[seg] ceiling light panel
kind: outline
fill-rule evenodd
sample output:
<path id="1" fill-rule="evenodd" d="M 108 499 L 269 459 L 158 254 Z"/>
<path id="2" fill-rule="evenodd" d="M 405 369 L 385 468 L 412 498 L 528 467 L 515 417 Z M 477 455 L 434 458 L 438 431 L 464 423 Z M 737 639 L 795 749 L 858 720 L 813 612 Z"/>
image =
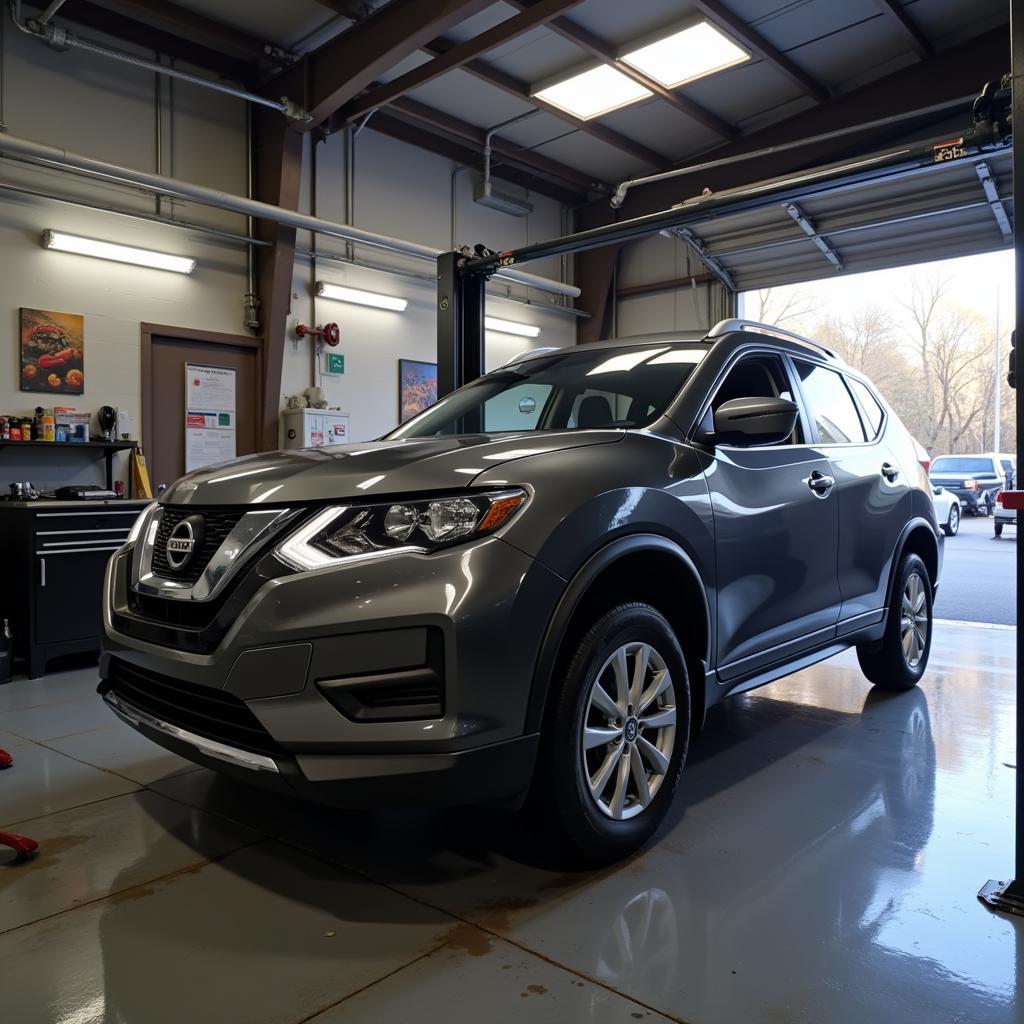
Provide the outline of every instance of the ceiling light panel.
<path id="1" fill-rule="evenodd" d="M 408 300 L 404 298 L 337 285 L 326 282 L 316 282 L 316 293 L 318 297 L 343 302 L 367 306 L 376 308 L 401 312 L 407 308 Z"/>
<path id="2" fill-rule="evenodd" d="M 598 117 L 652 95 L 649 90 L 609 65 L 602 64 L 589 70 L 535 91 L 533 95 L 577 117 L 586 120 Z"/>
<path id="3" fill-rule="evenodd" d="M 487 330 L 524 337 L 537 338 L 541 332 L 540 327 L 533 325 L 491 317 L 485 317 L 485 326 Z"/>
<path id="4" fill-rule="evenodd" d="M 750 60 L 750 55 L 710 23 L 704 21 L 624 54 L 621 60 L 667 87 L 672 88 Z"/>

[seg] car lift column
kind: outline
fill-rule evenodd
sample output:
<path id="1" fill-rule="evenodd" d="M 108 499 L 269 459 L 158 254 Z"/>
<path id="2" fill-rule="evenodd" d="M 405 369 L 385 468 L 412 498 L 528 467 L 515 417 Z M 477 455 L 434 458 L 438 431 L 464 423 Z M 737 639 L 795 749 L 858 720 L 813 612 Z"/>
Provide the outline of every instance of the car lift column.
<path id="1" fill-rule="evenodd" d="M 1014 877 L 1007 881 L 989 880 L 978 893 L 980 900 L 999 910 L 1024 917 L 1024 765 L 1022 761 L 1024 746 L 1024 625 L 1018 622 L 1016 633 L 1016 749 L 1015 851 Z M 1013 231 L 1015 263 L 1015 298 L 1014 341 L 1010 356 L 1010 385 L 1015 388 L 1016 453 L 1024 450 L 1024 367 L 1017 358 L 1017 339 L 1024 339 L 1024 214 L 1015 208 Z M 1014 125 L 1024 125 L 1024 11 L 1017 2 L 1011 4 L 1012 112 Z M 1015 474 L 1014 487 L 1017 495 L 1007 495 L 1006 504 L 1017 509 L 1016 578 L 1016 609 L 1018 617 L 1024 605 L 1024 543 L 1020 539 L 1020 525 L 1023 519 L 1019 474 Z M 1024 194 L 1024 132 L 1012 134 L 1014 198 Z"/>
<path id="2" fill-rule="evenodd" d="M 465 273 L 466 255 L 459 250 L 440 254 L 437 264 L 438 283 L 437 336 L 437 393 L 439 398 L 484 374 L 484 333 L 485 288 L 488 275 Z"/>

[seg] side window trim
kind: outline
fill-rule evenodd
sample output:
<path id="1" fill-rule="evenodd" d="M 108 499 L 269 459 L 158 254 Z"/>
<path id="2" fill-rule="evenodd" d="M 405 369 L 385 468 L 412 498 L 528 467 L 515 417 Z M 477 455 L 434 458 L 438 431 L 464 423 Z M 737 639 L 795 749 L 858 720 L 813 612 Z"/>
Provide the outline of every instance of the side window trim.
<path id="1" fill-rule="evenodd" d="M 881 413 L 881 419 L 877 430 L 864 444 L 872 444 L 878 442 L 886 427 L 888 415 L 883 403 L 873 388 L 864 380 L 858 377 L 844 373 L 843 376 L 849 391 L 853 397 L 856 406 L 861 417 L 866 436 L 870 430 L 869 422 L 867 418 L 867 411 L 864 407 L 857 390 L 851 385 L 854 381 L 862 386 L 876 403 Z"/>
<path id="2" fill-rule="evenodd" d="M 687 433 L 687 439 L 692 439 L 710 410 L 718 393 L 729 375 L 741 360 L 753 356 L 771 356 L 779 361 L 784 378 L 788 381 L 791 393 L 798 408 L 798 425 L 803 441 L 797 445 L 788 444 L 764 446 L 759 446 L 758 450 L 773 450 L 779 448 L 806 448 L 813 445 L 812 434 L 813 421 L 809 415 L 809 411 L 797 383 L 797 376 L 791 362 L 789 352 L 757 344 L 736 350 L 719 373 L 707 397 L 701 404 L 699 411 Z M 723 444 L 722 447 L 733 449 L 739 446 Z"/>
<path id="3" fill-rule="evenodd" d="M 877 444 L 882 434 L 882 428 L 869 440 L 841 442 L 827 442 L 822 440 L 808 402 L 799 383 L 800 377 L 795 365 L 795 357 L 806 363 L 817 366 L 837 374 L 852 402 L 866 439 L 869 432 L 865 419 L 865 415 L 853 390 L 846 378 L 845 373 L 840 370 L 812 357 L 806 357 L 802 354 L 798 357 L 788 356 L 792 364 L 792 372 L 801 395 L 801 403 L 805 409 L 817 441 L 816 446 L 826 448 L 841 448 Z"/>

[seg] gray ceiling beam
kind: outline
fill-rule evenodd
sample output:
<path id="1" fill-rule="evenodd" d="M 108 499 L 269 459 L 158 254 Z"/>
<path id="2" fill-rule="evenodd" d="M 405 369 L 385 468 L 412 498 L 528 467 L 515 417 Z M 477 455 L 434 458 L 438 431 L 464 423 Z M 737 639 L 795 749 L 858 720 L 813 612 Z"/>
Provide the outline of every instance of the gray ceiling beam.
<path id="1" fill-rule="evenodd" d="M 695 0 L 695 6 L 706 18 L 764 61 L 771 65 L 801 91 L 819 103 L 823 103 L 829 99 L 828 89 L 796 64 L 793 60 L 780 51 L 718 0 Z"/>
<path id="2" fill-rule="evenodd" d="M 579 4 L 583 0 L 538 0 L 520 13 L 483 32 L 455 45 L 439 56 L 384 84 L 376 85 L 344 106 L 339 113 L 345 120 L 353 120 L 407 93 L 449 71 L 460 67 L 469 61 L 549 21 L 567 9 Z"/>
<path id="3" fill-rule="evenodd" d="M 906 12 L 899 0 L 877 0 L 879 5 L 890 20 L 899 30 L 914 51 L 920 59 L 925 59 L 933 55 L 934 49 L 928 40 Z"/>

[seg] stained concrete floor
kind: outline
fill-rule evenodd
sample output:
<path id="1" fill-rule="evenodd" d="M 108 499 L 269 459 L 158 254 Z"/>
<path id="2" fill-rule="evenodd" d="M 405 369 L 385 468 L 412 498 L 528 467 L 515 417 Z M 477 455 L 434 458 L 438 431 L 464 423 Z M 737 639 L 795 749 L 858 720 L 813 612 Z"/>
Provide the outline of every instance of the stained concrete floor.
<path id="1" fill-rule="evenodd" d="M 12 867 L 0 851 L 0 1017 L 18 1024 L 344 1022 L 694 1022 L 1008 1022 L 1024 1018 L 1021 984 L 1024 924 L 992 913 L 974 897 L 980 884 L 1009 870 L 1012 860 L 1014 631 L 940 623 L 929 670 L 919 691 L 893 696 L 871 692 L 848 654 L 714 710 L 692 754 L 672 816 L 655 842 L 630 861 L 597 873 L 570 873 L 546 859 L 543 842 L 510 816 L 486 810 L 345 815 L 273 798 L 169 756 L 114 720 L 93 693 L 94 669 L 0 686 L 0 746 L 15 754 L 16 767 L 0 774 L 0 824 L 41 840 L 36 860 Z"/>

